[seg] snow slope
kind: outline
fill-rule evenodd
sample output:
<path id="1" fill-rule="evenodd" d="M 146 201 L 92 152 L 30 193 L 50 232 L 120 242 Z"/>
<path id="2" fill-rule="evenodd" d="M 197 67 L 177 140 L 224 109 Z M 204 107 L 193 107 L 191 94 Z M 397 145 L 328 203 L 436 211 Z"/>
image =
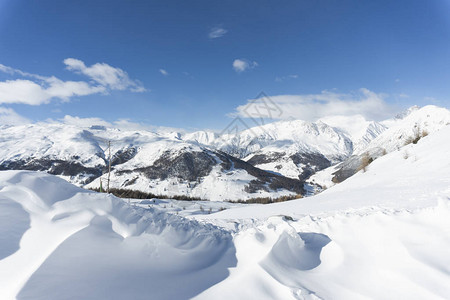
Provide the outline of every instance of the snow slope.
<path id="1" fill-rule="evenodd" d="M 56 177 L 42 173 L 22 171 L 0 171 L 0 299 L 107 299 L 188 299 L 229 276 L 227 268 L 235 264 L 234 249 L 230 233 L 214 226 L 191 221 L 150 208 L 146 210 L 128 205 L 123 201 L 112 196 L 90 192 L 76 187 Z"/>
<path id="2" fill-rule="evenodd" d="M 396 150 L 402 147 L 409 139 L 417 134 L 421 135 L 425 132 L 428 134 L 436 131 L 450 124 L 450 110 L 432 105 L 429 105 L 424 107 L 411 109 L 409 110 L 407 115 L 401 119 L 394 119 L 394 122 L 391 122 L 389 128 L 384 132 L 370 142 L 365 149 L 360 150 L 359 153 L 368 150 L 366 149 L 383 148 L 388 152 Z"/>
<path id="3" fill-rule="evenodd" d="M 357 150 L 349 157 L 341 163 L 315 173 L 307 182 L 314 182 L 329 187 L 335 184 L 335 182 L 340 182 L 355 174 L 360 167 L 365 157 L 374 160 L 387 153 L 400 150 L 407 145 L 415 142 L 424 136 L 440 130 L 450 124 L 450 110 L 431 105 L 420 108 L 418 107 L 412 107 L 402 114 L 393 119 L 382 122 L 384 125 L 389 127 L 374 138 L 364 147 Z"/>
<path id="4" fill-rule="evenodd" d="M 418 141 L 377 159 L 366 170 L 316 196 L 271 205 L 229 206 L 221 212 L 189 215 L 190 221 L 177 215 L 173 207 L 163 211 L 170 202 L 127 202 L 105 194 L 98 194 L 79 189 L 56 177 L 42 173 L 19 171 L 0 171 L 0 299 L 197 299 L 447 299 L 450 294 L 450 185 L 450 126 L 445 126 Z"/>
<path id="5" fill-rule="evenodd" d="M 239 220 L 241 227 L 234 238 L 238 263 L 227 279 L 201 294 L 199 298 L 204 300 L 220 294 L 219 299 L 235 298 L 244 299 L 254 295 L 256 299 L 447 299 L 450 294 L 450 238 L 450 136 L 450 125 L 405 148 L 382 157 L 372 163 L 365 174 L 361 172 L 316 196 L 288 202 L 256 207 L 243 207 L 197 217 L 227 227 L 230 222 Z M 240 282 L 250 282 L 252 292 L 247 290 L 229 291 Z"/>

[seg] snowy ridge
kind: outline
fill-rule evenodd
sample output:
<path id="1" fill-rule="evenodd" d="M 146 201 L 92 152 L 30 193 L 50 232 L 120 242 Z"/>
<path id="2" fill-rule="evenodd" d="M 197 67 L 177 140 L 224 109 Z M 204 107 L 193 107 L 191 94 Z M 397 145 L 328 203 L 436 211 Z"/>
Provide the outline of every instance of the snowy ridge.
<path id="1" fill-rule="evenodd" d="M 247 129 L 236 135 L 229 135 L 215 136 L 210 133 L 200 132 L 184 136 L 184 140 L 202 143 L 225 152 L 231 155 L 241 158 L 255 166 L 290 178 L 306 178 L 313 172 L 340 161 L 352 153 L 352 140 L 340 130 L 321 122 L 314 123 L 300 120 L 281 121 Z M 208 135 L 209 139 L 200 138 Z"/>
<path id="2" fill-rule="evenodd" d="M 382 122 L 385 126 L 389 125 L 389 128 L 385 130 L 364 147 L 355 152 L 340 164 L 318 172 L 311 177 L 308 181 L 313 182 L 329 187 L 348 178 L 353 175 L 360 169 L 365 156 L 373 160 L 377 159 L 385 154 L 402 149 L 407 145 L 414 142 L 434 132 L 436 132 L 450 124 L 450 110 L 430 105 L 422 108 L 414 107 L 409 109 L 404 113 L 393 119 Z"/>
<path id="3" fill-rule="evenodd" d="M 407 115 L 401 119 L 396 119 L 384 133 L 380 135 L 367 145 L 367 149 L 371 149 L 381 147 L 385 149 L 389 152 L 399 149 L 406 144 L 408 139 L 415 136 L 417 134 L 421 135 L 425 132 L 428 134 L 436 131 L 445 126 L 450 124 L 450 110 L 430 105 L 419 109 L 419 108 L 410 109 Z M 358 152 L 360 153 L 366 149 L 363 149 Z"/>
<path id="4" fill-rule="evenodd" d="M 108 141 L 111 141 L 112 166 L 111 187 L 118 188 L 134 189 L 150 193 L 173 196 L 184 195 L 213 200 L 230 200 L 247 199 L 253 197 L 274 197 L 301 193 L 303 188 L 301 181 L 294 183 L 280 176 L 253 169 L 241 164 L 237 167 L 231 163 L 232 158 L 214 152 L 198 144 L 182 141 L 178 133 L 159 134 L 146 131 L 125 131 L 97 126 L 83 128 L 70 125 L 41 123 L 29 125 L 5 127 L 0 131 L 1 156 L 0 169 L 6 170 L 13 169 L 41 170 L 58 175 L 75 184 L 89 188 L 99 188 L 101 178 L 106 185 L 106 177 L 108 153 Z"/>
<path id="5" fill-rule="evenodd" d="M 211 132 L 201 131 L 182 136 L 183 140 L 189 141 L 219 149 L 229 154 L 242 158 L 257 167 L 266 170 L 291 178 L 308 178 L 311 174 L 344 160 L 356 151 L 363 149 L 388 127 L 377 122 L 365 120 L 363 116 L 332 116 L 320 119 L 316 122 L 309 122 L 300 120 L 280 121 L 248 129 L 236 135 L 225 135 L 219 136 Z"/>
<path id="6" fill-rule="evenodd" d="M 366 120 L 363 116 L 359 115 L 353 116 L 333 116 L 322 118 L 319 120 L 335 128 L 342 130 L 351 139 L 352 143 L 352 153 L 356 153 L 360 151 L 366 147 L 372 140 L 378 136 L 388 128 L 384 125 L 374 121 L 370 121 Z"/>

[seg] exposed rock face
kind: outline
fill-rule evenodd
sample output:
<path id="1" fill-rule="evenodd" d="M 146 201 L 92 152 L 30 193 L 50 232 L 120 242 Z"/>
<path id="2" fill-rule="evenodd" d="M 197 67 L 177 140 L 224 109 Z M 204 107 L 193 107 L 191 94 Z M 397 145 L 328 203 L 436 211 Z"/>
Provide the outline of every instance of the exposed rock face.
<path id="1" fill-rule="evenodd" d="M 299 166 L 300 164 L 304 166 L 299 176 L 299 180 L 305 180 L 318 171 L 327 168 L 333 163 L 324 156 L 318 153 L 300 153 L 290 156 L 290 157 L 295 165 Z"/>
<path id="2" fill-rule="evenodd" d="M 113 156 L 111 159 L 111 165 L 113 166 L 117 165 L 122 164 L 132 159 L 137 153 L 137 149 L 134 147 L 128 147 L 130 148 L 122 149 L 118 150 Z"/>
<path id="3" fill-rule="evenodd" d="M 273 167 L 281 173 L 283 172 L 283 165 L 289 162 L 295 166 L 296 166 L 299 180 L 303 181 L 309 177 L 316 172 L 331 166 L 332 162 L 323 155 L 319 153 L 297 153 L 288 155 L 284 152 L 274 152 L 267 154 L 257 154 L 251 157 L 247 162 L 254 166 L 259 166 L 272 163 L 277 164 Z"/>
<path id="4" fill-rule="evenodd" d="M 35 159 L 29 158 L 31 159 L 25 160 L 5 161 L 0 164 L 0 170 L 22 170 L 41 171 L 45 171 L 53 175 L 74 176 L 81 176 L 86 177 L 83 181 L 84 184 L 88 183 L 101 175 L 103 171 L 104 167 L 100 165 L 96 168 L 83 166 L 82 164 L 76 161 L 66 161 L 58 159 L 44 158 Z"/>
<path id="5" fill-rule="evenodd" d="M 286 156 L 286 153 L 284 152 L 273 152 L 269 154 L 256 154 L 250 158 L 247 162 L 251 164 L 252 165 L 256 165 L 270 163 L 279 161 L 281 159 Z"/>
<path id="6" fill-rule="evenodd" d="M 194 181 L 201 177 L 207 176 L 211 171 L 213 166 L 217 163 L 214 158 L 205 151 L 201 152 L 184 152 L 177 156 L 173 156 L 170 151 L 167 151 L 150 166 L 136 169 L 150 179 L 157 179 L 164 180 L 171 177 L 179 178 L 186 181 Z"/>
<path id="7" fill-rule="evenodd" d="M 249 163 L 229 155 L 222 152 L 218 152 L 217 155 L 222 161 L 222 168 L 226 170 L 235 169 L 243 169 L 249 174 L 257 178 L 257 180 L 254 180 L 249 183 L 247 190 L 250 193 L 254 193 L 260 189 L 268 191 L 270 189 L 275 190 L 283 188 L 298 194 L 304 194 L 304 184 L 302 181 L 293 179 L 262 170 L 253 166 L 253 165 Z"/>

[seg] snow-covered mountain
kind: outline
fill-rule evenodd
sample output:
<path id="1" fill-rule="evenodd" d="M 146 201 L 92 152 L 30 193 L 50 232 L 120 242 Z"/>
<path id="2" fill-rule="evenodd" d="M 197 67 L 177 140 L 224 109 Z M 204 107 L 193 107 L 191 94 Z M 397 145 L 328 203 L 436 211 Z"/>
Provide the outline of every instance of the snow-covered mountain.
<path id="1" fill-rule="evenodd" d="M 374 121 L 370 121 L 366 120 L 363 116 L 359 115 L 353 116 L 331 116 L 322 118 L 319 120 L 335 128 L 337 128 L 344 132 L 352 142 L 352 153 L 356 153 L 360 151 L 366 147 L 369 143 L 389 127 L 382 124 Z"/>
<path id="2" fill-rule="evenodd" d="M 388 127 L 378 122 L 366 120 L 363 116 L 357 115 L 355 116 L 332 116 L 320 119 L 316 122 L 309 122 L 300 120 L 280 121 L 245 130 L 235 135 L 228 134 L 220 135 L 206 131 L 199 131 L 181 136 L 183 140 L 213 147 L 231 155 L 242 159 L 259 168 L 273 172 L 291 178 L 304 180 L 319 171 L 344 160 L 354 153 L 363 149 Z"/>
<path id="3" fill-rule="evenodd" d="M 60 176 L 73 183 L 89 188 L 105 187 L 109 152 L 107 141 L 111 141 L 112 170 L 110 187 L 132 189 L 159 195 L 181 195 L 212 200 L 235 200 L 259 197 L 274 197 L 298 194 L 305 194 L 304 181 L 329 186 L 336 182 L 340 182 L 356 173 L 364 160 L 373 160 L 385 154 L 402 148 L 405 144 L 441 128 L 450 122 L 450 111 L 433 105 L 422 108 L 414 107 L 392 119 L 379 122 L 369 121 L 360 116 L 331 116 L 312 122 L 297 120 L 275 122 L 245 130 L 235 135 L 201 131 L 191 133 L 138 131 L 122 130 L 100 126 L 85 127 L 58 123 L 43 123 L 15 126 L 2 126 L 0 132 L 0 170 L 19 169 L 46 171 Z"/>
<path id="4" fill-rule="evenodd" d="M 235 200 L 259 197 L 274 197 L 304 193 L 302 182 L 258 169 L 243 161 L 228 154 L 181 140 L 177 134 L 161 134 L 144 131 L 126 131 L 98 126 L 83 128 L 72 125 L 39 123 L 30 125 L 2 127 L 0 133 L 0 170 L 17 169 L 40 170 L 61 176 L 69 181 L 88 188 L 98 188 L 101 183 L 106 187 L 106 175 L 109 153 L 108 142 L 111 142 L 112 169 L 111 178 L 111 187 L 133 189 L 151 193 L 171 196 L 182 195 L 213 200 Z"/>
<path id="5" fill-rule="evenodd" d="M 342 160 L 352 153 L 352 140 L 338 129 L 321 122 L 316 123 L 299 120 L 292 121 L 280 121 L 244 130 L 236 135 L 226 134 L 220 136 L 207 132 L 197 132 L 183 136 L 184 140 L 204 144 L 220 150 L 233 156 L 238 157 L 259 168 L 273 172 L 290 178 L 305 179 L 315 172 Z"/>

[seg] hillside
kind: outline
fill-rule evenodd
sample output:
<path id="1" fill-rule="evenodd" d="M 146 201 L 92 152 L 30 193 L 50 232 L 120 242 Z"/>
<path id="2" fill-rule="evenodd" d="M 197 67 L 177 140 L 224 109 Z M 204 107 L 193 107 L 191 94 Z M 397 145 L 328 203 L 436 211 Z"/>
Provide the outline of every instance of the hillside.
<path id="1" fill-rule="evenodd" d="M 258 197 L 274 197 L 288 195 L 304 194 L 303 185 L 301 181 L 264 171 L 228 154 L 180 140 L 177 136 L 155 133 L 147 131 L 129 131 L 99 126 L 82 127 L 73 125 L 40 123 L 20 126 L 2 126 L 0 133 L 0 170 L 26 170 L 45 171 L 51 174 L 58 175 L 72 183 L 89 188 L 100 188 L 100 178 L 104 187 L 106 186 L 109 152 L 111 150 L 111 187 L 133 189 L 160 195 L 183 195 L 211 200 L 237 200 Z M 110 140 L 112 149 L 107 148 Z"/>

